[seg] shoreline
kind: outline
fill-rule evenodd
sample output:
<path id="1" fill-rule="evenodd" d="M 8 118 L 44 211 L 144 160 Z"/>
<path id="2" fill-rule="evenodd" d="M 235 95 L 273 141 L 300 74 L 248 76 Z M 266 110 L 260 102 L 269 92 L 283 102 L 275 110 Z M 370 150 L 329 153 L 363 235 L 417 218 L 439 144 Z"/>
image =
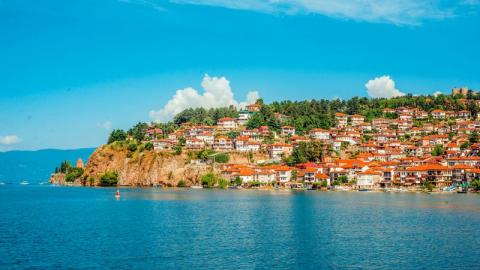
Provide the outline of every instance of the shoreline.
<path id="1" fill-rule="evenodd" d="M 258 191 L 293 192 L 326 192 L 367 193 L 414 193 L 437 194 L 465 194 L 454 191 L 446 191 L 440 190 L 428 191 L 422 190 L 400 189 L 375 189 L 369 190 L 347 189 L 311 189 L 301 188 L 297 189 L 289 188 L 221 188 L 213 187 L 215 188 L 200 187 L 202 188 L 194 187 L 172 187 L 150 186 L 133 186 L 129 185 L 117 186 L 88 186 L 72 184 L 67 185 L 51 184 L 46 186 L 67 187 L 94 188 L 117 189 L 150 189 L 173 190 L 200 190 L 243 191 Z M 471 191 L 466 192 L 473 194 L 480 194 L 480 191 Z"/>

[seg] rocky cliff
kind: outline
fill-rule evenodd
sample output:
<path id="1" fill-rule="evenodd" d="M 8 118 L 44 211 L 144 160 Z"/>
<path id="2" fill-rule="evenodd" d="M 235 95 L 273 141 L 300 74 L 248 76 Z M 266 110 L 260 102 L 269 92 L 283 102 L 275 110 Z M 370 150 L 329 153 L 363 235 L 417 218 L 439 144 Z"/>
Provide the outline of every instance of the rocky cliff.
<path id="1" fill-rule="evenodd" d="M 183 180 L 188 185 L 198 185 L 200 182 L 200 177 L 211 170 L 218 173 L 220 165 L 212 166 L 211 164 L 192 162 L 192 155 L 185 152 L 179 155 L 168 152 L 159 152 L 144 150 L 131 153 L 127 149 L 113 145 L 105 145 L 96 149 L 89 159 L 82 177 L 76 181 L 77 184 L 92 185 L 98 185 L 100 176 L 107 171 L 114 171 L 118 173 L 119 177 L 118 185 L 129 186 L 176 186 L 179 181 Z M 230 163 L 244 163 L 248 162 L 248 154 L 230 153 Z M 261 154 L 256 154 L 253 158 L 257 161 L 268 158 Z"/>

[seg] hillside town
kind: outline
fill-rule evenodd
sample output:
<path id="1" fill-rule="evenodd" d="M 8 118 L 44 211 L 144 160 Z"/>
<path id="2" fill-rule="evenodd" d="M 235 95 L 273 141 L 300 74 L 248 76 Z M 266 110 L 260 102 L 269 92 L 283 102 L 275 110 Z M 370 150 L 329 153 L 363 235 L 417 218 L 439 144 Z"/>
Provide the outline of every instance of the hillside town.
<path id="1" fill-rule="evenodd" d="M 249 129 L 246 125 L 253 115 L 259 112 L 262 105 L 256 103 L 247 106 L 238 112 L 238 118 L 226 117 L 219 118 L 215 125 L 199 125 L 184 123 L 177 129 L 167 135 L 162 129 L 152 125 L 146 129 L 144 143 L 151 143 L 155 152 L 171 151 L 180 145 L 186 151 L 201 151 L 209 148 L 214 153 L 244 153 L 252 157 L 257 153 L 263 153 L 269 157 L 263 160 L 248 159 L 250 162 L 241 164 L 215 163 L 215 154 L 206 161 L 214 164 L 224 179 L 241 181 L 242 185 L 259 187 L 266 186 L 289 188 L 327 188 L 369 190 L 390 188 L 395 189 L 416 190 L 425 188 L 441 190 L 456 189 L 469 186 L 474 181 L 480 178 L 480 145 L 479 140 L 480 114 L 475 115 L 469 110 L 450 111 L 437 109 L 426 111 L 413 107 L 383 108 L 383 116 L 367 121 L 363 115 L 355 114 L 351 115 L 340 112 L 335 113 L 335 124 L 331 129 L 313 128 L 299 135 L 294 126 L 283 125 L 276 131 L 267 126 Z M 315 159 L 298 159 L 292 163 L 292 157 L 297 155 L 300 148 L 317 151 Z M 467 96 L 469 90 L 454 88 L 451 95 L 463 94 Z M 275 118 L 282 119 L 286 115 L 276 114 Z M 193 158 L 190 162 L 203 162 Z M 475 100 L 478 107 L 480 100 Z"/>

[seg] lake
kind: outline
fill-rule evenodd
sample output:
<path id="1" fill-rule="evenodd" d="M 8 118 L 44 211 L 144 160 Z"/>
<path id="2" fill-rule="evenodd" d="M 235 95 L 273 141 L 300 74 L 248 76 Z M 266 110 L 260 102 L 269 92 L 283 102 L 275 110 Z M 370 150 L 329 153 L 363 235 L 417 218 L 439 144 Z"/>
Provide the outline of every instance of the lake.
<path id="1" fill-rule="evenodd" d="M 480 194 L 434 194 L 346 192 L 230 190 L 154 189 L 121 189 L 121 200 L 114 200 L 115 189 L 66 187 L 31 185 L 0 185 L 0 269 L 37 269 L 66 268 L 85 269 L 104 268 L 129 269 L 366 269 L 480 269 Z"/>

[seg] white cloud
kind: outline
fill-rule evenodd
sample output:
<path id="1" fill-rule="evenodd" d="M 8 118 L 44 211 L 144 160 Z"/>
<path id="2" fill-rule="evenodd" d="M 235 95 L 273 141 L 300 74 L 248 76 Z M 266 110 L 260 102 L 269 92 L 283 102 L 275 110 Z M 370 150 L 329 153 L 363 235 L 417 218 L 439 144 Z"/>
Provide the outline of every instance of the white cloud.
<path id="1" fill-rule="evenodd" d="M 456 11 L 461 4 L 459 3 L 448 3 L 438 0 L 333 0 L 240 0 L 171 0 L 171 2 L 177 3 L 216 6 L 233 9 L 248 10 L 269 13 L 297 14 L 302 13 L 319 14 L 332 17 L 362 21 L 373 22 L 391 23 L 398 25 L 418 25 L 423 21 L 432 19 L 439 20 L 454 16 Z M 477 2 L 474 0 L 466 0 L 469 2 Z"/>
<path id="2" fill-rule="evenodd" d="M 18 136 L 14 135 L 8 135 L 4 136 L 0 136 L 0 144 L 6 145 L 10 145 L 17 144 L 21 142 L 21 140 Z"/>
<path id="3" fill-rule="evenodd" d="M 437 91 L 433 93 L 433 96 L 438 97 L 436 96 L 442 95 L 444 94 L 440 91 Z"/>
<path id="4" fill-rule="evenodd" d="M 406 94 L 395 88 L 395 82 L 387 75 L 388 76 L 385 75 L 368 81 L 365 85 L 366 88 L 369 96 L 375 98 L 387 98 L 400 96 L 404 96 Z"/>
<path id="5" fill-rule="evenodd" d="M 110 131 L 112 128 L 112 123 L 110 121 L 106 121 L 102 123 L 97 123 L 97 127 L 104 129 L 108 131 Z"/>
<path id="6" fill-rule="evenodd" d="M 245 105 L 253 103 L 259 98 L 259 93 L 256 91 L 248 92 L 246 101 L 242 102 L 239 102 L 234 99 L 234 95 L 230 86 L 230 82 L 224 77 L 211 77 L 206 73 L 201 84 L 204 91 L 203 93 L 199 93 L 196 89 L 189 87 L 177 90 L 175 94 L 162 109 L 156 111 L 152 110 L 149 114 L 152 119 L 157 122 L 171 120 L 175 115 L 188 108 L 197 108 L 201 107 L 206 108 L 210 108 L 227 107 L 232 105 L 238 108 L 244 107 Z"/>

